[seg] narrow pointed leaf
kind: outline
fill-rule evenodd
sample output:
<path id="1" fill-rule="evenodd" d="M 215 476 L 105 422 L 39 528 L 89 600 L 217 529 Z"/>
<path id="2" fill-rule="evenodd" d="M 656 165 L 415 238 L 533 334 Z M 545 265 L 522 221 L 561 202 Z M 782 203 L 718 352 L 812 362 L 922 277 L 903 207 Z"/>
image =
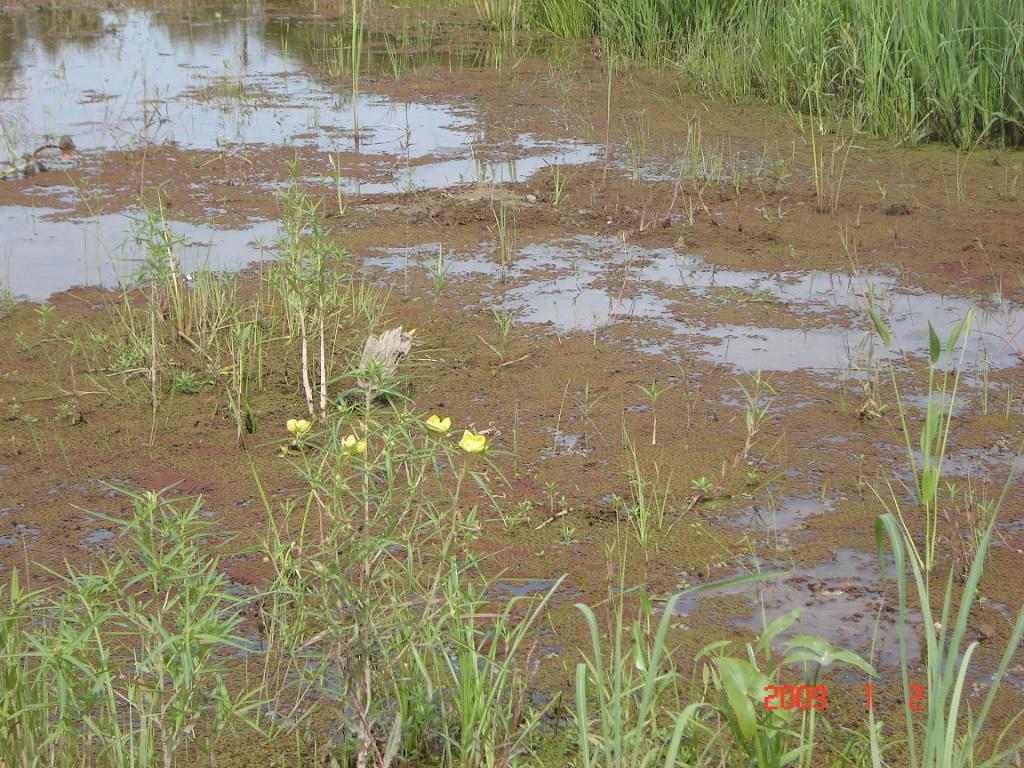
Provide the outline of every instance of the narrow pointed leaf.
<path id="1" fill-rule="evenodd" d="M 929 337 L 930 359 L 931 365 L 934 366 L 938 363 L 941 352 L 941 344 L 937 334 L 930 321 L 929 320 L 928 327 Z"/>

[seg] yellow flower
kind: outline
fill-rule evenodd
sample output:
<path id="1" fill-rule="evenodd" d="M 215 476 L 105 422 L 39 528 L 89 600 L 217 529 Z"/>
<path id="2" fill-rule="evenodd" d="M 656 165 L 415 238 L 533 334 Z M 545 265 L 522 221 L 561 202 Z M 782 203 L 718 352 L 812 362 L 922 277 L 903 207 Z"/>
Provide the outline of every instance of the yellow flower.
<path id="1" fill-rule="evenodd" d="M 431 431 L 442 434 L 445 434 L 449 432 L 451 428 L 451 420 L 449 417 L 441 418 L 435 414 L 429 417 L 426 421 L 426 427 Z"/>
<path id="2" fill-rule="evenodd" d="M 475 434 L 469 430 L 465 430 L 463 436 L 457 445 L 468 453 L 478 453 L 482 452 L 486 449 L 487 439 L 485 435 L 479 434 Z"/>
<path id="3" fill-rule="evenodd" d="M 350 434 L 342 439 L 342 447 L 345 453 L 362 455 L 366 453 L 367 448 L 367 444 L 365 440 L 359 440 L 354 434 Z"/>
<path id="4" fill-rule="evenodd" d="M 311 427 L 310 422 L 304 419 L 289 419 L 286 424 L 288 432 L 297 437 L 307 433 Z"/>

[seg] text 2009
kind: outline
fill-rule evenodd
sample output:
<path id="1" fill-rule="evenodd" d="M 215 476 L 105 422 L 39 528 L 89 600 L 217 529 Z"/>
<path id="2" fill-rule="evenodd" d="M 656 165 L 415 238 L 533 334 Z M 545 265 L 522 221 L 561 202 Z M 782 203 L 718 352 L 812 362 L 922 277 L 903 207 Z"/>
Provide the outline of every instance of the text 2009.
<path id="1" fill-rule="evenodd" d="M 793 686 L 787 685 L 778 686 L 770 685 L 765 687 L 764 705 L 766 709 L 773 710 L 825 710 L 828 706 L 827 687 L 823 685 L 812 686 L 802 685 Z"/>

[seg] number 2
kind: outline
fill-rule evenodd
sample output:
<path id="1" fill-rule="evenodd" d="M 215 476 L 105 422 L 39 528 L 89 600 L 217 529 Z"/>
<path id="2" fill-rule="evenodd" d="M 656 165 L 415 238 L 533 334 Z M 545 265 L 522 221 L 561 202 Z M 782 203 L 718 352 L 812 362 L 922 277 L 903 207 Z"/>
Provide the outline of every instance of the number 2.
<path id="1" fill-rule="evenodd" d="M 764 707 L 768 710 L 778 710 L 778 702 L 773 706 L 770 702 L 774 701 L 779 702 L 780 698 L 780 688 L 774 685 L 765 686 L 765 691 L 768 692 L 764 698 Z"/>

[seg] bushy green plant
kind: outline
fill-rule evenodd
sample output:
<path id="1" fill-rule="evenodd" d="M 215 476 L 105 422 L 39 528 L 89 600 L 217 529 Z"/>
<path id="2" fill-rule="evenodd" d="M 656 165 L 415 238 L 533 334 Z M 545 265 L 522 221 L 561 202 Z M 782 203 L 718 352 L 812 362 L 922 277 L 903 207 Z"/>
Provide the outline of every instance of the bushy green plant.
<path id="1" fill-rule="evenodd" d="M 181 504 L 149 492 L 133 496 L 133 516 L 127 521 L 103 518 L 119 528 L 118 556 L 93 573 L 70 569 L 62 576 L 57 590 L 25 594 L 13 575 L 0 625 L 4 627 L 0 668 L 6 686 L 0 697 L 0 753 L 10 768 L 38 765 L 79 765 L 118 768 L 171 767 L 182 752 L 192 748 L 202 764 L 219 738 L 234 726 L 248 723 L 258 703 L 258 686 L 240 695 L 227 690 L 228 650 L 246 647 L 240 632 L 242 600 L 232 595 L 205 538 L 209 532 L 200 517 L 202 503 Z"/>

